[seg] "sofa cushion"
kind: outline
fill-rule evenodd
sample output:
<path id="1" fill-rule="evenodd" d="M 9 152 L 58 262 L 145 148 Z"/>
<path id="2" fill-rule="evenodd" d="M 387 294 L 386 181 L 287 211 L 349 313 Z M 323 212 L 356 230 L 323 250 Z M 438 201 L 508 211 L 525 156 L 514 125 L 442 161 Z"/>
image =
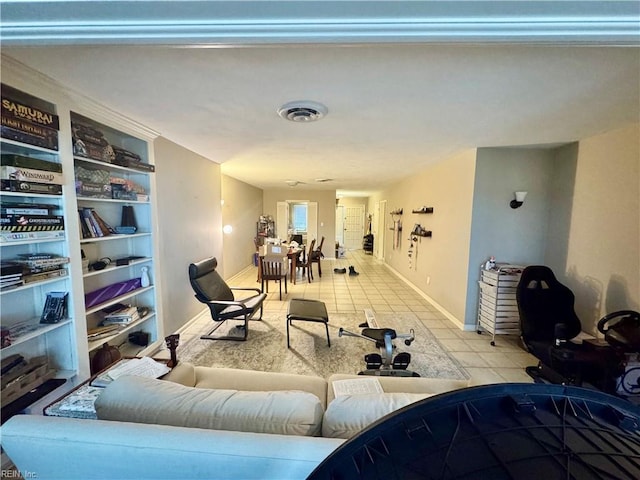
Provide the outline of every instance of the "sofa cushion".
<path id="1" fill-rule="evenodd" d="M 327 389 L 327 382 L 324 378 L 316 376 L 275 372 L 268 372 L 227 368 L 217 368 L 197 366 L 193 367 L 195 371 L 195 386 L 199 388 L 228 389 L 244 391 L 265 391 L 298 390 L 315 394 L 320 400 L 324 411 L 326 407 Z"/>
<path id="2" fill-rule="evenodd" d="M 469 380 L 458 380 L 434 378 L 418 377 L 408 378 L 404 377 L 384 376 L 376 376 L 381 385 L 384 392 L 389 393 L 399 392 L 400 393 L 422 393 L 439 394 L 455 390 L 469 386 Z M 335 397 L 333 386 L 333 381 L 349 379 L 351 380 L 362 379 L 365 377 L 355 374 L 334 374 L 329 377 L 328 382 L 329 386 L 327 390 L 327 403 L 331 403 Z"/>
<path id="3" fill-rule="evenodd" d="M 342 395 L 335 398 L 329 405 L 325 413 L 322 426 L 322 436 L 329 438 L 350 438 L 375 421 L 390 413 L 411 403 L 419 401 L 429 397 L 434 394 L 399 393 L 383 393 L 381 394 L 368 394 Z"/>
<path id="4" fill-rule="evenodd" d="M 323 410 L 319 400 L 314 394 L 298 391 L 248 392 L 229 390 L 194 388 L 160 380 L 129 376 L 123 376 L 112 382 L 95 402 L 96 412 L 99 419 L 129 422 L 261 433 L 268 433 L 311 436 L 320 434 Z"/>

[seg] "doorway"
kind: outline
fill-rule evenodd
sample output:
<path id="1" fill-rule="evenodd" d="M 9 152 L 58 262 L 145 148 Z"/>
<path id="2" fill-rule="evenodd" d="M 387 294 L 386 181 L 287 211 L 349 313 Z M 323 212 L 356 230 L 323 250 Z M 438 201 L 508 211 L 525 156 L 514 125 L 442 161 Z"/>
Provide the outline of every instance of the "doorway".
<path id="1" fill-rule="evenodd" d="M 357 205 L 353 206 L 344 206 L 344 224 L 343 228 L 344 234 L 344 241 L 345 249 L 352 250 L 362 248 L 362 242 L 364 234 L 364 216 L 365 210 L 364 205 Z"/>
<path id="2" fill-rule="evenodd" d="M 305 200 L 287 200 L 277 202 L 276 227 L 276 233 L 278 238 L 282 240 L 287 241 L 292 233 L 302 234 L 305 239 L 305 243 L 317 238 L 318 225 L 317 227 L 318 207 L 318 203 Z M 300 210 L 303 220 L 295 219 L 295 206 L 305 207 Z M 298 220 L 302 222 L 299 229 L 295 229 L 295 224 Z"/>

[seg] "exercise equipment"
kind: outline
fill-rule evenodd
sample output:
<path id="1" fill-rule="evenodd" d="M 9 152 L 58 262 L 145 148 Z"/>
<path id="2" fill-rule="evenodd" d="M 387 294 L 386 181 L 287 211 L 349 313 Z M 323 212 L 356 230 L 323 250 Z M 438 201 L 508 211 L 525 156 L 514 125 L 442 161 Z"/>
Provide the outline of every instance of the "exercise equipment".
<path id="1" fill-rule="evenodd" d="M 348 331 L 340 327 L 338 337 L 347 336 L 361 338 L 376 344 L 381 353 L 373 353 L 365 355 L 364 359 L 366 364 L 366 369 L 360 372 L 359 375 L 383 376 L 412 377 L 420 377 L 417 373 L 407 369 L 411 360 L 411 355 L 407 352 L 401 352 L 394 356 L 395 345 L 393 344 L 393 340 L 398 339 L 403 339 L 406 346 L 410 346 L 415 338 L 415 334 L 412 328 L 409 333 L 401 334 L 390 328 L 364 328 L 360 334 Z"/>

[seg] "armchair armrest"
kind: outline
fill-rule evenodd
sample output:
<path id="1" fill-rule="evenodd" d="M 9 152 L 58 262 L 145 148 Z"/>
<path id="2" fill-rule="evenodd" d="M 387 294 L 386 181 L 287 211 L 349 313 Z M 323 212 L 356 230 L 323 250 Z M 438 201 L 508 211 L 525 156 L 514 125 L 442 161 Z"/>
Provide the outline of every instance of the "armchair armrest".
<path id="1" fill-rule="evenodd" d="M 262 293 L 260 289 L 251 287 L 231 287 L 230 288 L 233 292 L 234 290 L 243 291 L 254 291 L 258 294 Z"/>
<path id="2" fill-rule="evenodd" d="M 218 321 L 223 321 L 229 318 L 234 318 L 229 314 L 232 312 L 228 312 L 224 315 L 220 315 L 220 311 L 221 312 L 228 307 L 234 306 L 237 307 L 237 311 L 247 311 L 248 307 L 241 301 L 236 301 L 209 300 L 207 301 L 203 302 L 209 306 L 213 320 Z M 218 309 L 215 307 L 219 307 Z"/>

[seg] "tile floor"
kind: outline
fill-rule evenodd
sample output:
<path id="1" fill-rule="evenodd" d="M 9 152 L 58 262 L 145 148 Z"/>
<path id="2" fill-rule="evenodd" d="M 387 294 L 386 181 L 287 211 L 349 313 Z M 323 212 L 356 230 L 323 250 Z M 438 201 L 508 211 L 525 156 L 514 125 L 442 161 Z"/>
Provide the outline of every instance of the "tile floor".
<path id="1" fill-rule="evenodd" d="M 265 311 L 276 312 L 281 311 L 284 318 L 290 297 L 319 299 L 326 304 L 329 315 L 333 312 L 356 312 L 371 308 L 374 312 L 414 312 L 452 355 L 461 363 L 472 377 L 480 383 L 513 382 L 530 382 L 531 378 L 524 372 L 524 367 L 537 364 L 536 359 L 524 350 L 516 337 L 504 335 L 496 336 L 496 346 L 490 346 L 491 335 L 487 333 L 480 335 L 475 331 L 462 331 L 400 278 L 396 277 L 383 263 L 361 250 L 347 252 L 346 258 L 333 260 L 327 259 L 322 260 L 323 278 L 319 278 L 316 264 L 313 270 L 315 279 L 310 283 L 299 273 L 295 286 L 288 282 L 288 294 L 279 301 L 278 284 L 270 281 L 268 296 L 264 306 Z M 250 267 L 228 281 L 229 285 L 253 287 L 261 285 L 257 282 L 257 267 Z M 181 344 L 211 328 L 210 319 L 202 319 L 186 327 L 181 333 Z M 351 277 L 348 273 L 351 264 L 360 275 Z M 347 274 L 337 274 L 332 270 L 336 268 L 347 268 Z"/>

